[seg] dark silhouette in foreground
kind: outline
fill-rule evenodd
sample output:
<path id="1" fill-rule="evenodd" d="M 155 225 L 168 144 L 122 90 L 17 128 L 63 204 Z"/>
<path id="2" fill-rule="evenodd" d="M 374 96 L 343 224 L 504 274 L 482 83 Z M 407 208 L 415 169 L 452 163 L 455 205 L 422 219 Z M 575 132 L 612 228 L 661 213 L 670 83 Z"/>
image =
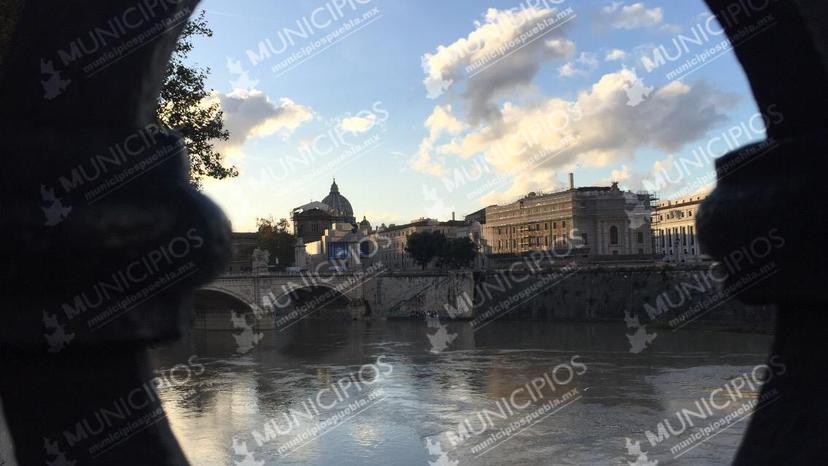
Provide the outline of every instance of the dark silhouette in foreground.
<path id="1" fill-rule="evenodd" d="M 147 345 L 179 337 L 193 290 L 223 269 L 229 248 L 229 224 L 219 208 L 191 187 L 188 160 L 181 137 L 156 122 L 155 111 L 165 71 L 179 34 L 196 5 L 195 1 L 162 0 L 155 2 L 111 1 L 25 2 L 3 65 L 0 89 L 3 159 L 0 225 L 3 303 L 0 319 L 0 393 L 19 464 L 187 465 L 151 386 L 158 383 L 145 354 Z"/>
<path id="2" fill-rule="evenodd" d="M 828 325 L 826 285 L 828 281 L 828 255 L 822 245 L 828 236 L 828 183 L 824 182 L 828 167 L 828 127 L 825 111 L 828 106 L 828 4 L 822 0 L 754 1 L 706 0 L 725 29 L 748 76 L 757 103 L 768 123 L 768 142 L 730 152 L 717 161 L 718 188 L 705 200 L 697 220 L 700 240 L 714 258 L 730 263 L 728 285 L 743 280 L 757 282 L 738 298 L 750 303 L 775 303 L 778 309 L 776 336 L 772 351 L 785 365 L 785 372 L 772 377 L 761 391 L 771 401 L 757 406 L 734 463 L 738 465 L 821 464 L 828 462 L 828 410 L 826 402 L 825 336 Z M 784 246 L 769 252 L 762 244 L 770 234 L 783 240 Z M 751 32 L 749 26 L 763 19 L 769 29 Z M 767 279 L 753 279 L 761 270 L 775 270 Z"/>

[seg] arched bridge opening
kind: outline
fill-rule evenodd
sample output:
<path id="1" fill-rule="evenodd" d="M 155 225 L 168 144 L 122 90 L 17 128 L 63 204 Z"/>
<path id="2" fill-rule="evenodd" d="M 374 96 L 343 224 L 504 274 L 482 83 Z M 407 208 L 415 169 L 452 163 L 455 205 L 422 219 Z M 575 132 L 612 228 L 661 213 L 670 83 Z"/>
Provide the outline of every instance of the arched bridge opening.
<path id="1" fill-rule="evenodd" d="M 358 319 L 366 315 L 366 305 L 360 300 L 353 300 L 338 290 L 325 286 L 314 285 L 294 289 L 284 294 L 273 303 L 275 323 L 276 328 L 285 328 L 300 321 L 312 319 L 331 320 L 347 320 Z"/>
<path id="2" fill-rule="evenodd" d="M 193 328 L 203 330 L 225 330 L 243 328 L 247 325 L 255 325 L 256 321 L 252 306 L 241 297 L 226 291 L 214 289 L 200 289 L 195 292 L 193 306 Z"/>

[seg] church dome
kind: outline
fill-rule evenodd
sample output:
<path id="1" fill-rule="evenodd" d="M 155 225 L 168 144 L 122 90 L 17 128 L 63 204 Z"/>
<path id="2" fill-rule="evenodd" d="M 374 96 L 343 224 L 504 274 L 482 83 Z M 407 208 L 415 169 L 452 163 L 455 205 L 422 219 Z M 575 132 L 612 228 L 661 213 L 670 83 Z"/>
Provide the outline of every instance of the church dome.
<path id="1" fill-rule="evenodd" d="M 329 194 L 321 201 L 330 208 L 335 211 L 337 216 L 350 218 L 353 217 L 353 210 L 349 201 L 339 192 L 339 188 L 334 180 L 331 186 Z"/>

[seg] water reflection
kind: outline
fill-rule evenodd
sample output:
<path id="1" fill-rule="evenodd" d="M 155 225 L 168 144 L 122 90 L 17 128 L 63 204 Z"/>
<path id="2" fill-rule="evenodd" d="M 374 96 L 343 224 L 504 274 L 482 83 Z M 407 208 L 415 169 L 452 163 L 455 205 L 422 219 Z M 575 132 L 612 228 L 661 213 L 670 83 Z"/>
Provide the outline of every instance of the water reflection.
<path id="1" fill-rule="evenodd" d="M 285 332 L 270 331 L 250 353 L 239 356 L 232 332 L 197 332 L 174 346 L 154 349 L 153 356 L 158 368 L 171 368 L 193 357 L 205 369 L 185 384 L 163 388 L 162 396 L 174 429 L 194 465 L 262 464 L 244 460 L 278 464 L 349 465 L 376 464 L 425 465 L 438 460 L 427 448 L 429 440 L 442 439 L 447 458 L 460 464 L 623 464 L 634 461 L 623 447 L 626 436 L 645 440 L 644 431 L 655 429 L 658 422 L 716 387 L 764 360 L 770 343 L 770 336 L 703 330 L 662 331 L 648 351 L 631 355 L 624 325 L 521 322 L 496 322 L 475 333 L 468 323 L 450 323 L 446 330 L 458 336 L 444 352 L 434 355 L 425 322 L 401 321 L 345 322 L 308 321 L 295 325 Z M 584 397 L 507 440 L 481 457 L 472 453 L 466 444 L 455 448 L 444 440 L 471 414 L 483 409 L 493 409 L 498 401 L 561 364 L 569 363 L 578 354 L 589 369 L 566 388 L 576 388 Z M 257 444 L 252 431 L 262 432 L 269 419 L 276 419 L 364 365 L 374 364 L 381 355 L 394 371 L 369 388 L 382 392 L 380 400 L 318 437 L 310 439 L 288 455 L 278 453 L 287 436 Z M 743 429 L 742 422 L 674 461 L 666 448 L 649 456 L 663 464 L 722 464 L 730 461 Z M 245 441 L 252 458 L 237 454 L 233 440 Z M 318 418 L 322 421 L 333 414 L 320 412 Z"/>

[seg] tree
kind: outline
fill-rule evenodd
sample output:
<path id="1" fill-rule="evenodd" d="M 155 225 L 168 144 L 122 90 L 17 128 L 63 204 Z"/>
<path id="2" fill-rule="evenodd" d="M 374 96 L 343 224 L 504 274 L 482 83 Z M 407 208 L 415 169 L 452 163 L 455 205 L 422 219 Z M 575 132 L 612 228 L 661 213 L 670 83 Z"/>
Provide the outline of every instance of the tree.
<path id="1" fill-rule="evenodd" d="M 446 247 L 447 239 L 443 233 L 435 230 L 430 232 L 420 232 L 410 235 L 407 240 L 405 250 L 412 258 L 424 270 L 429 263 L 435 258 L 439 256 Z"/>
<path id="2" fill-rule="evenodd" d="M 166 75 L 158 103 L 157 116 L 163 124 L 180 132 L 184 139 L 189 155 L 191 167 L 191 183 L 198 187 L 204 177 L 219 179 L 238 176 L 238 170 L 234 167 L 225 167 L 222 163 L 222 155 L 214 149 L 213 144 L 217 141 L 227 141 L 230 133 L 223 126 L 223 113 L 218 102 L 209 102 L 210 91 L 205 88 L 205 82 L 210 69 L 184 64 L 193 48 L 193 39 L 200 36 L 212 37 L 213 31 L 208 27 L 205 17 L 205 12 L 201 11 L 199 15 L 189 20 L 185 26 L 173 52 L 172 57 L 167 67 Z"/>
<path id="3" fill-rule="evenodd" d="M 198 188 L 203 177 L 221 179 L 238 176 L 236 167 L 225 167 L 222 163 L 223 156 L 213 148 L 215 142 L 228 140 L 230 135 L 223 125 L 223 113 L 218 102 L 210 102 L 209 98 L 212 91 L 205 88 L 205 80 L 211 69 L 186 64 L 187 59 L 194 46 L 193 39 L 200 36 L 212 37 L 213 31 L 208 27 L 205 17 L 205 12 L 201 11 L 199 15 L 189 20 L 182 31 L 167 68 L 155 115 L 163 124 L 180 132 L 183 137 L 189 155 L 191 168 L 191 183 Z M 22 0 L 0 0 L 0 74 L 2 74 L 3 61 L 23 4 Z"/>
<path id="4" fill-rule="evenodd" d="M 274 222 L 273 218 L 262 218 L 257 219 L 258 247 L 265 249 L 270 252 L 270 257 L 278 259 L 279 264 L 283 266 L 291 266 L 294 262 L 294 249 L 296 241 L 296 237 L 286 231 L 289 225 L 287 219 L 282 218 L 278 222 Z"/>
<path id="5" fill-rule="evenodd" d="M 446 265 L 452 268 L 463 268 L 468 266 L 476 258 L 478 249 L 477 245 L 468 237 L 455 238 L 448 239 L 442 251 L 438 256 L 439 265 Z"/>
<path id="6" fill-rule="evenodd" d="M 15 26 L 19 17 L 21 7 L 20 0 L 0 0 L 0 76 L 2 72 L 3 61 L 7 52 Z"/>
<path id="7" fill-rule="evenodd" d="M 289 227 L 289 223 L 287 219 L 286 218 L 282 218 L 276 223 L 276 228 L 278 232 L 287 233 Z"/>

